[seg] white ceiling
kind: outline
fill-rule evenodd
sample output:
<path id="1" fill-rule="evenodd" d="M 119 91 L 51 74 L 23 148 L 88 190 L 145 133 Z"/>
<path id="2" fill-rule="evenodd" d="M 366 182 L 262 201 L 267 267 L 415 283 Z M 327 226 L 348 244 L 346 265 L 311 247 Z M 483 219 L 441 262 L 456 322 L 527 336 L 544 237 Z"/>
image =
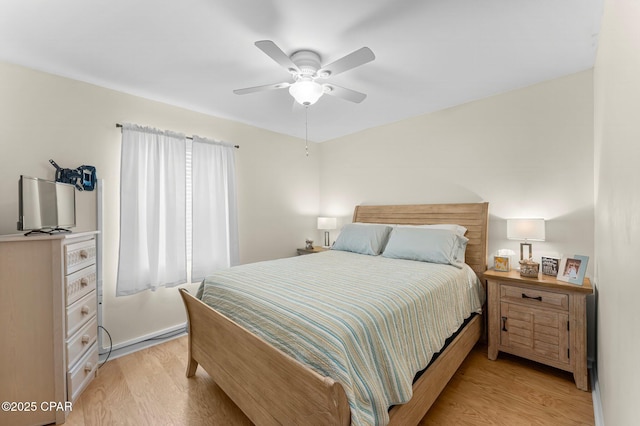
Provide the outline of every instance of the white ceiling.
<path id="1" fill-rule="evenodd" d="M 355 104 L 326 95 L 308 110 L 309 140 L 324 141 L 369 128 L 456 105 L 588 69 L 594 65 L 603 0 L 179 0 L 2 0 L 0 7 L 0 60 L 9 62 L 290 135 L 304 138 L 304 107 L 295 108 L 287 89 L 237 96 L 231 90 L 289 80 L 289 73 L 253 45 L 256 40 L 272 39 L 287 55 L 304 48 L 318 51 L 325 65 L 365 45 L 377 55 L 375 61 L 333 77 L 330 82 L 368 94 L 363 103 Z"/>

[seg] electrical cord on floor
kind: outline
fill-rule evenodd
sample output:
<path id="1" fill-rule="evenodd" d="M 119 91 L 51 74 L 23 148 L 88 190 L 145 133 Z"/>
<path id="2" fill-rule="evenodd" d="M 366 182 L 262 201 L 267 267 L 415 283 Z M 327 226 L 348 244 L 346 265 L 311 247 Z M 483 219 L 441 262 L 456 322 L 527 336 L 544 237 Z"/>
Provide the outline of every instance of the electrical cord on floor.
<path id="1" fill-rule="evenodd" d="M 113 345 L 112 342 L 112 338 L 110 334 L 107 329 L 100 325 L 98 325 L 98 328 L 102 329 L 108 335 L 110 342 L 109 350 L 107 354 L 107 356 L 104 361 L 100 364 L 98 368 L 101 368 L 108 360 L 111 354 Z"/>
<path id="2" fill-rule="evenodd" d="M 143 343 L 147 341 L 160 340 L 168 339 L 177 336 L 181 335 L 187 332 L 187 327 L 185 326 L 184 328 L 158 336 L 149 338 L 137 343 Z M 107 329 L 99 325 L 98 328 L 103 330 L 108 335 L 110 342 L 109 346 L 109 350 L 105 359 L 99 366 L 100 369 L 108 360 L 112 352 L 113 345 L 112 338 L 110 334 Z"/>
<path id="3" fill-rule="evenodd" d="M 143 343 L 148 341 L 159 340 L 163 340 L 178 336 L 187 333 L 187 327 L 185 326 L 184 328 L 158 336 L 149 338 L 137 343 Z M 101 329 L 108 335 L 110 341 L 109 350 L 105 359 L 99 366 L 100 369 L 108 360 L 112 352 L 113 345 L 112 342 L 112 338 L 110 334 L 107 329 L 102 326 L 97 327 Z"/>

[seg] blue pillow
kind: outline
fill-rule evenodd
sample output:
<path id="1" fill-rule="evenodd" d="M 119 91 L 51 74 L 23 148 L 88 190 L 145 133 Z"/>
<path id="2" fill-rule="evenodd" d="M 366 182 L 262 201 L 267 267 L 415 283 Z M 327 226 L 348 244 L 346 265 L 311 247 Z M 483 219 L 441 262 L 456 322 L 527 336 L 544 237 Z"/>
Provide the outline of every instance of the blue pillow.
<path id="1" fill-rule="evenodd" d="M 392 227 L 381 224 L 367 224 L 354 223 L 344 225 L 331 250 L 336 250 L 347 251 L 361 254 L 372 255 L 379 255 L 383 250 Z"/>
<path id="2" fill-rule="evenodd" d="M 464 256 L 468 239 L 450 230 L 427 228 L 411 228 L 397 227 L 393 229 L 382 255 L 383 257 L 421 261 L 434 263 L 449 264 L 460 268 L 464 262 Z"/>

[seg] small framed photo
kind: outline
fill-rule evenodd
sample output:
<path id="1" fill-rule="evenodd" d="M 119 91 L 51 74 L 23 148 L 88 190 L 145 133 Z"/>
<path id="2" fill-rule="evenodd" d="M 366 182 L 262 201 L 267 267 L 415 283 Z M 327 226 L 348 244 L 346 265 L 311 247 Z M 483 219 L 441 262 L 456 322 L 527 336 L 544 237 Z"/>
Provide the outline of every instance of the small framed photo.
<path id="1" fill-rule="evenodd" d="M 494 269 L 497 271 L 505 272 L 509 272 L 510 270 L 510 258 L 507 256 L 494 256 Z"/>
<path id="2" fill-rule="evenodd" d="M 541 262 L 542 274 L 550 276 L 557 277 L 559 272 L 560 260 L 559 258 L 549 257 L 545 257 L 541 257 Z"/>
<path id="3" fill-rule="evenodd" d="M 559 269 L 557 279 L 563 281 L 578 285 L 582 285 L 586 271 L 588 260 L 588 256 L 576 255 L 569 257 L 563 257 Z"/>

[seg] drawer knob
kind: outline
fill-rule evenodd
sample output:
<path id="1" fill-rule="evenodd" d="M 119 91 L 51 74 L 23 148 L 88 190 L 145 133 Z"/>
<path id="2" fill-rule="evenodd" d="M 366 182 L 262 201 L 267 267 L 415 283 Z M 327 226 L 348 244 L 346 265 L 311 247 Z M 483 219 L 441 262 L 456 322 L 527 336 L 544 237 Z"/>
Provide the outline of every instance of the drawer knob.
<path id="1" fill-rule="evenodd" d="M 506 325 L 507 317 L 503 316 L 501 317 L 502 321 L 502 331 L 508 331 L 508 329 L 506 329 Z"/>
<path id="2" fill-rule="evenodd" d="M 88 315 L 90 311 L 90 308 L 88 306 L 84 305 L 81 309 L 81 314 L 84 315 Z"/>
<path id="3" fill-rule="evenodd" d="M 527 299 L 531 299 L 535 300 L 542 301 L 542 296 L 534 297 L 529 296 L 524 293 L 522 293 L 522 298 Z"/>
<path id="4" fill-rule="evenodd" d="M 85 365 L 84 370 L 86 372 L 88 372 L 92 370 L 93 368 L 93 364 L 91 362 L 87 362 Z"/>
<path id="5" fill-rule="evenodd" d="M 89 284 L 89 280 L 85 277 L 83 277 L 82 279 L 81 277 L 80 283 L 82 287 L 84 287 L 88 285 Z"/>
<path id="6" fill-rule="evenodd" d="M 81 258 L 84 259 L 88 258 L 88 251 L 83 249 L 82 251 L 81 249 L 79 253 Z"/>
<path id="7" fill-rule="evenodd" d="M 84 345 L 88 344 L 90 340 L 90 336 L 88 334 L 84 334 L 86 335 L 83 335 L 81 340 Z"/>

